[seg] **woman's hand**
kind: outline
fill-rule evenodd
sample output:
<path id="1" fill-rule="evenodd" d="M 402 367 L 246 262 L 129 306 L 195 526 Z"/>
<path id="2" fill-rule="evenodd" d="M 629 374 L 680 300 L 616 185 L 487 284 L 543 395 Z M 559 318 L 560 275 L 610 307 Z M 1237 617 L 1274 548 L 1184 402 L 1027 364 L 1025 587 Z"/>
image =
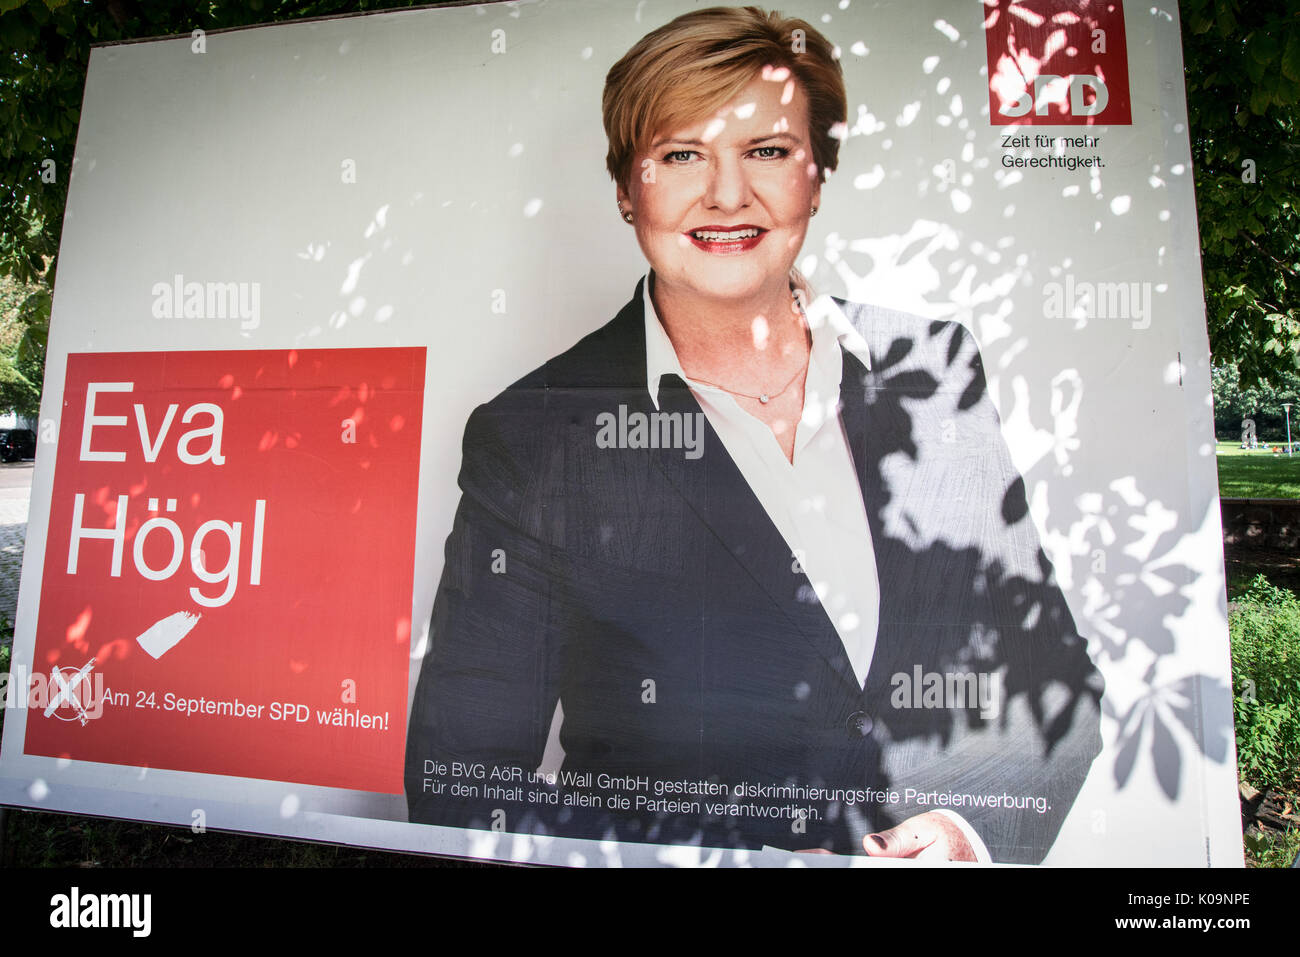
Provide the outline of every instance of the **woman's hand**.
<path id="1" fill-rule="evenodd" d="M 950 861 L 979 862 L 977 854 L 959 825 L 948 815 L 938 812 L 928 812 L 915 816 L 888 830 L 868 835 L 863 839 L 864 850 L 868 856 L 912 859 L 931 862 Z M 799 853 L 817 853 L 828 854 L 833 852 L 820 848 L 800 850 Z"/>
<path id="2" fill-rule="evenodd" d="M 977 861 L 975 851 L 957 823 L 948 815 L 932 811 L 911 817 L 893 828 L 863 837 L 864 852 L 869 856 L 915 859 L 925 861 Z"/>

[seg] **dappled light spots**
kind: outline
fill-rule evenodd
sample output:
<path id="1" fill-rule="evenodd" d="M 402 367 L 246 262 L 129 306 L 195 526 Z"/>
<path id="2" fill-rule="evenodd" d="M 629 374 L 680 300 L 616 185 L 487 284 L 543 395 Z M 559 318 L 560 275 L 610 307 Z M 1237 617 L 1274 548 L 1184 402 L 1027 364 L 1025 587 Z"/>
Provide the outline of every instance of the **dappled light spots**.
<path id="1" fill-rule="evenodd" d="M 122 660 L 127 658 L 131 647 L 130 642 L 125 639 L 116 639 L 103 644 L 95 651 L 94 656 L 97 662 L 102 663 L 115 659 Z"/>
<path id="2" fill-rule="evenodd" d="M 70 643 L 83 643 L 93 617 L 91 606 L 86 606 L 66 629 L 65 640 Z"/>

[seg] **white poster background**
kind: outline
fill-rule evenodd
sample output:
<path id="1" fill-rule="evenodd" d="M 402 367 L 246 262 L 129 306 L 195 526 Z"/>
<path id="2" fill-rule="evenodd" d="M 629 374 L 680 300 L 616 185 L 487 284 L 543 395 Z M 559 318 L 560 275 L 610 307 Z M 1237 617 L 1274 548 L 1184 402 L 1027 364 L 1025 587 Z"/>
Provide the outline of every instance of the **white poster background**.
<path id="1" fill-rule="evenodd" d="M 428 346 L 415 573 L 412 689 L 454 510 L 462 428 L 471 409 L 614 315 L 647 267 L 630 229 L 617 216 L 599 106 L 605 70 L 646 32 L 702 2 L 548 0 L 367 15 L 210 34 L 201 53 L 191 37 L 96 48 L 91 58 L 62 239 L 13 663 L 31 668 L 55 455 L 47 424 L 58 422 L 69 352 Z M 781 12 L 809 20 L 840 47 L 849 97 L 849 134 L 798 263 L 819 291 L 964 323 L 976 335 L 1010 452 L 1026 480 L 1033 518 L 1079 628 L 1107 682 L 1101 731 L 1105 745 L 1046 863 L 1196 866 L 1241 864 L 1221 541 L 1203 308 L 1177 12 L 1172 0 L 1125 5 L 1132 126 L 1022 128 L 1021 132 L 1100 136 L 1104 169 L 1010 171 L 1001 165 L 1007 128 L 989 124 L 983 4 L 966 0 L 787 0 Z M 529 838 L 407 824 L 403 797 L 211 775 L 76 762 L 21 755 L 26 712 L 10 708 L 5 721 L 0 803 L 192 824 L 258 832 L 364 845 L 562 863 L 785 863 L 789 855 Z M 260 320 L 154 318 L 152 286 L 180 275 L 187 281 L 259 283 Z M 1150 316 L 1048 318 L 1049 283 L 1149 283 Z"/>

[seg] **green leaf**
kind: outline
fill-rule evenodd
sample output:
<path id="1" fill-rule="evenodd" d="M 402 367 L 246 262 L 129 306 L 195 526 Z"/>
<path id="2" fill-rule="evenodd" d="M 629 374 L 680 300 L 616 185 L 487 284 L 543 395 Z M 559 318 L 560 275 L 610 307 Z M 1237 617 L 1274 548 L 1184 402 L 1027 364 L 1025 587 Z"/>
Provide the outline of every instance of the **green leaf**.
<path id="1" fill-rule="evenodd" d="M 29 325 L 47 323 L 51 313 L 52 297 L 50 291 L 44 287 L 39 287 L 29 294 L 18 307 L 18 316 L 20 320 Z"/>
<path id="2" fill-rule="evenodd" d="M 1292 28 L 1288 33 L 1285 41 L 1284 50 L 1281 61 L 1281 71 L 1283 75 L 1293 82 L 1300 82 L 1300 29 Z"/>
<path id="3" fill-rule="evenodd" d="M 19 341 L 16 354 L 20 362 L 31 362 L 40 361 L 46 352 L 48 337 L 48 326 L 33 326 L 27 328 Z"/>
<path id="4" fill-rule="evenodd" d="M 1225 38 L 1230 36 L 1237 31 L 1237 21 L 1231 10 L 1227 6 L 1220 5 L 1217 10 L 1216 23 L 1218 35 Z"/>
<path id="5" fill-rule="evenodd" d="M 1257 62 L 1267 65 L 1273 64 L 1278 56 L 1280 44 L 1276 36 L 1270 33 L 1255 33 L 1247 40 L 1247 52 Z"/>
<path id="6" fill-rule="evenodd" d="M 1258 84 L 1263 80 L 1268 68 L 1267 63 L 1253 58 L 1246 60 L 1245 67 L 1247 75 L 1253 84 Z"/>

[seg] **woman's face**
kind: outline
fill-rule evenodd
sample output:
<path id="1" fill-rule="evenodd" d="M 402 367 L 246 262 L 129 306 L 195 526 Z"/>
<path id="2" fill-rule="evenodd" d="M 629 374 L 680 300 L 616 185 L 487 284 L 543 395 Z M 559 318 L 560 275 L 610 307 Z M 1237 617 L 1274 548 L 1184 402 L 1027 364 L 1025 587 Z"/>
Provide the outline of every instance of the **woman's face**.
<path id="1" fill-rule="evenodd" d="M 637 156 L 628 191 L 618 189 L 618 199 L 632 214 L 638 242 L 656 274 L 656 293 L 726 300 L 755 300 L 784 293 L 791 268 L 803 242 L 813 206 L 820 201 L 820 183 L 811 148 L 806 94 L 785 69 L 774 69 L 759 75 L 726 108 L 683 129 L 664 131 L 654 139 L 648 153 Z"/>

